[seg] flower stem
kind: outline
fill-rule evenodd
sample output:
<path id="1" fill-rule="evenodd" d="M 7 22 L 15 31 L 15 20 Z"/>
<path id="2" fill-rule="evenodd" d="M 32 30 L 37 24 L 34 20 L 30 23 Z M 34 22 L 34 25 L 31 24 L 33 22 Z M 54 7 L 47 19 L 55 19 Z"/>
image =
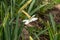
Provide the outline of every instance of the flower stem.
<path id="1" fill-rule="evenodd" d="M 22 11 L 30 20 L 31 17 L 28 13 L 23 10 Z"/>
<path id="2" fill-rule="evenodd" d="M 19 10 L 18 13 L 21 11 L 22 12 L 30 19 L 31 17 L 28 13 L 23 10 L 24 9 L 30 4 L 32 0 L 27 1 Z"/>
<path id="3" fill-rule="evenodd" d="M 18 13 L 25 8 L 30 4 L 32 0 L 27 1 L 19 10 Z"/>

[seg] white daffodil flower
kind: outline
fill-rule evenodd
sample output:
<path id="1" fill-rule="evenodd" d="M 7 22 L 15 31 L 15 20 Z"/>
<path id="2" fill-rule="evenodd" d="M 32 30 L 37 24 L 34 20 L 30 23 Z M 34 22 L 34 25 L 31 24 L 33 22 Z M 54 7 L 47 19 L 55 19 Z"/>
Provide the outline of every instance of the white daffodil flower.
<path id="1" fill-rule="evenodd" d="M 26 25 L 30 23 L 31 22 L 35 21 L 39 18 L 35 18 L 35 15 L 34 15 L 30 18 L 32 19 L 24 20 L 23 21 Z"/>

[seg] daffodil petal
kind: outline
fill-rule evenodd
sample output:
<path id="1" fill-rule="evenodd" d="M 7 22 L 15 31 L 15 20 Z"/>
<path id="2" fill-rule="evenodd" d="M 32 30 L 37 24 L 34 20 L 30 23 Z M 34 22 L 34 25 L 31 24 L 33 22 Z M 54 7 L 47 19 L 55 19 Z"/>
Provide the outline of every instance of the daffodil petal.
<path id="1" fill-rule="evenodd" d="M 30 21 L 30 22 L 35 21 L 39 18 L 32 18 Z"/>
<path id="2" fill-rule="evenodd" d="M 25 22 L 26 25 L 33 21 L 35 21 L 39 18 L 33 18 L 36 16 L 34 15 L 30 18 L 32 19 L 24 20 L 22 21 Z"/>
<path id="3" fill-rule="evenodd" d="M 29 24 L 29 21 L 26 21 L 25 23 L 26 25 Z"/>
<path id="4" fill-rule="evenodd" d="M 36 16 L 34 15 L 31 17 L 34 18 Z"/>
<path id="5" fill-rule="evenodd" d="M 27 20 L 23 20 L 23 22 L 29 21 Z"/>

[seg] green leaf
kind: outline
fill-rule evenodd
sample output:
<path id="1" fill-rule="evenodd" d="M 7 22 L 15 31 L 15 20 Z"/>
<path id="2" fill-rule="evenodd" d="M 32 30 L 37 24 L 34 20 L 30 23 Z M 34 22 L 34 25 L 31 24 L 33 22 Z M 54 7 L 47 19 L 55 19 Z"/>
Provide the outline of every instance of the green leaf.
<path id="1" fill-rule="evenodd" d="M 18 28 L 19 30 L 18 24 L 19 16 L 17 16 L 16 21 L 16 25 L 14 31 L 14 40 L 17 40 L 18 36 Z"/>
<path id="2" fill-rule="evenodd" d="M 49 13 L 50 20 L 53 28 L 54 32 L 56 32 L 56 27 L 54 19 L 51 13 Z"/>
<path id="3" fill-rule="evenodd" d="M 29 13 L 30 13 L 33 7 L 36 0 L 32 0 L 32 2 L 29 7 L 28 12 Z"/>
<path id="4" fill-rule="evenodd" d="M 40 3 L 40 5 L 36 7 L 33 11 L 30 12 L 30 15 L 32 15 L 41 8 L 47 5 L 48 4 L 41 5 Z"/>
<path id="5" fill-rule="evenodd" d="M 51 40 L 53 40 L 53 34 L 49 21 L 47 21 L 47 28 L 49 28 L 48 31 L 50 39 Z"/>
<path id="6" fill-rule="evenodd" d="M 60 0 L 54 0 L 55 3 L 59 4 L 60 2 Z"/>

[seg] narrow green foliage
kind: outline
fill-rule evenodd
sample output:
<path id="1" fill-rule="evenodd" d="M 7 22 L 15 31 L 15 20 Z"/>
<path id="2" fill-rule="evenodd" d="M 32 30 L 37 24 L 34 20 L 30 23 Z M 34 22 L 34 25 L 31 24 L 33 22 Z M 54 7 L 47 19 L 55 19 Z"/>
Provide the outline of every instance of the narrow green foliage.
<path id="1" fill-rule="evenodd" d="M 29 13 L 30 13 L 34 5 L 36 0 L 33 0 L 29 7 L 28 12 Z"/>
<path id="2" fill-rule="evenodd" d="M 52 13 L 50 13 L 48 15 L 49 16 L 49 20 L 48 20 L 48 17 L 46 17 L 47 20 L 45 20 L 45 16 L 48 16 L 44 14 L 47 11 L 50 12 L 48 9 L 54 8 L 53 7 L 55 4 L 59 4 L 60 3 L 60 0 L 47 0 L 47 2 L 46 2 L 46 0 L 32 0 L 32 1 L 31 0 L 0 0 L 0 40 L 21 40 L 21 36 L 22 36 L 22 40 L 23 40 L 24 37 L 22 33 L 23 28 L 26 28 L 27 31 L 30 33 L 28 35 L 31 36 L 34 40 L 40 40 L 41 37 L 41 35 L 47 35 L 47 37 L 49 37 L 49 38 L 46 38 L 46 40 L 50 39 L 49 40 L 60 40 L 60 24 L 59 25 L 58 24 L 56 25 L 54 20 L 54 17 L 53 17 Z M 35 17 L 38 17 L 38 20 L 37 21 L 32 22 L 27 25 L 25 25 L 22 21 L 25 19 L 27 19 L 27 16 L 25 14 L 22 13 L 22 10 L 23 10 L 27 12 L 27 14 L 29 14 L 31 16 L 36 14 L 36 16 Z M 42 23 L 40 19 L 42 19 Z M 44 3 L 47 3 L 47 4 L 44 4 Z M 44 40 L 44 38 L 41 39 Z M 41 16 L 40 13 L 42 14 Z M 36 24 L 35 22 L 37 22 Z M 32 26 L 31 28 L 30 26 Z M 42 36 L 45 37 L 45 36 Z M 28 3 L 26 4 L 26 3 Z M 23 5 L 25 5 L 23 6 Z M 42 16 L 42 15 L 44 15 Z M 35 25 L 37 25 L 35 26 Z M 21 9 L 20 8 L 21 8 Z M 20 9 L 20 10 L 19 9 Z M 48 21 L 47 20 L 48 20 Z M 47 21 L 47 22 L 46 21 Z M 22 35 L 21 34 L 22 34 Z M 27 36 L 26 36 L 27 37 Z"/>
<path id="3" fill-rule="evenodd" d="M 48 4 L 41 5 L 40 3 L 40 5 L 36 7 L 33 11 L 29 12 L 32 14 L 29 15 L 32 15 L 38 10 L 43 7 L 47 5 Z"/>
<path id="4" fill-rule="evenodd" d="M 18 24 L 19 16 L 17 16 L 16 21 L 16 25 L 14 31 L 14 40 L 17 40 L 18 36 L 18 28 L 19 30 Z"/>
<path id="5" fill-rule="evenodd" d="M 53 40 L 57 40 L 57 34 L 56 36 L 57 30 L 57 28 L 53 17 L 51 13 L 49 15 L 51 23 L 52 30 L 54 35 L 53 38 Z"/>
<path id="6" fill-rule="evenodd" d="M 51 40 L 53 40 L 53 35 L 54 35 L 50 25 L 49 21 L 47 21 L 47 28 L 49 28 L 48 31 L 50 39 Z"/>
<path id="7" fill-rule="evenodd" d="M 56 31 L 56 29 L 54 19 L 51 13 L 49 13 L 49 15 L 51 22 L 54 32 Z"/>
<path id="8" fill-rule="evenodd" d="M 6 16 L 5 14 L 5 17 L 3 21 L 3 24 L 2 24 L 4 28 L 8 20 L 9 16 L 9 11 Z"/>
<path id="9" fill-rule="evenodd" d="M 23 5 L 26 0 L 22 0 L 22 1 L 19 5 L 19 6 Z"/>

